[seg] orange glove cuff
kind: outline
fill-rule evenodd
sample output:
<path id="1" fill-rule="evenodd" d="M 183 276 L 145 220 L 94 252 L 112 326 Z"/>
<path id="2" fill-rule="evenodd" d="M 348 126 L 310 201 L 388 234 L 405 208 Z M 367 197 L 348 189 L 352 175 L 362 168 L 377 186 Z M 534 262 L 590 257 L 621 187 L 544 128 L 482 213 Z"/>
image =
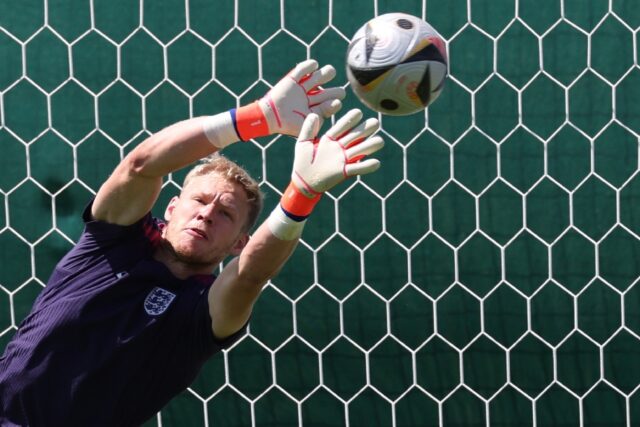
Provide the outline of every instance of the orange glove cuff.
<path id="1" fill-rule="evenodd" d="M 313 198 L 310 198 L 301 193 L 293 183 L 290 183 L 283 195 L 280 203 L 282 208 L 289 217 L 297 221 L 301 221 L 310 215 L 310 214 L 321 197 L 321 193 L 316 194 Z"/>
<path id="2" fill-rule="evenodd" d="M 258 101 L 239 108 L 231 112 L 238 136 L 244 141 L 257 137 L 265 136 L 270 134 L 267 121 Z"/>

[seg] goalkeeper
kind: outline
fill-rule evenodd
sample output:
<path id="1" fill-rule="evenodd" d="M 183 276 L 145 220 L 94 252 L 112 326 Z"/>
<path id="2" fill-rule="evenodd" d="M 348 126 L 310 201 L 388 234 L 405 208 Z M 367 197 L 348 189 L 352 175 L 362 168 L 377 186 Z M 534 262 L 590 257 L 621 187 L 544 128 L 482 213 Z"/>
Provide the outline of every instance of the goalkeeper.
<path id="1" fill-rule="evenodd" d="M 379 125 L 375 119 L 362 120 L 361 111 L 350 110 L 318 140 L 321 121 L 340 110 L 344 89 L 321 87 L 335 76 L 335 69 L 310 60 L 300 63 L 263 98 L 249 105 L 210 117 L 200 117 L 177 123 L 148 138 L 122 160 L 83 213 L 85 228 L 77 244 L 58 263 L 47 284 L 0 359 L 0 426 L 130 426 L 143 424 L 175 396 L 190 385 L 207 359 L 238 340 L 245 332 L 253 307 L 265 282 L 277 273 L 295 248 L 306 220 L 322 194 L 347 177 L 376 171 L 379 161 L 361 158 L 382 148 L 382 138 L 372 135 Z M 267 220 L 249 237 L 263 203 L 257 183 L 240 167 L 215 152 L 234 142 L 275 133 L 297 136 L 291 183 Z M 164 222 L 151 217 L 150 211 L 159 196 L 164 175 L 204 158 L 186 177 L 181 194 L 169 200 Z M 235 256 L 215 278 L 211 272 L 229 255 Z"/>

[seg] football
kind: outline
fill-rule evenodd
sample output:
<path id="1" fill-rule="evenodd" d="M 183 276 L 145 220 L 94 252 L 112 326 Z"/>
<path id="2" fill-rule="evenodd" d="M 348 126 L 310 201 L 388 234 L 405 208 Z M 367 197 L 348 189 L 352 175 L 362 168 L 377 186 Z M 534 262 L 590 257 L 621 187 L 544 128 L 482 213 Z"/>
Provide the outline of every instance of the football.
<path id="1" fill-rule="evenodd" d="M 347 75 L 353 91 L 366 106 L 380 113 L 391 115 L 409 115 L 423 110 L 439 96 L 443 88 L 447 72 L 447 58 L 445 42 L 429 24 L 420 18 L 404 13 L 389 13 L 374 18 L 363 25 L 354 35 L 347 50 Z"/>

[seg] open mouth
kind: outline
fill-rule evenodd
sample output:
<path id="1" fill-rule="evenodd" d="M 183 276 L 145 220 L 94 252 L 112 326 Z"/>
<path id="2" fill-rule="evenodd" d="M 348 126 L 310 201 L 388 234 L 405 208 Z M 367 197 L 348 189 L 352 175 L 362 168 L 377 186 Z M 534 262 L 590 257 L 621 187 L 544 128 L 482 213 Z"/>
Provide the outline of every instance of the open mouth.
<path id="1" fill-rule="evenodd" d="M 208 240 L 208 238 L 205 232 L 201 230 L 194 228 L 190 228 L 186 230 L 191 234 L 199 237 L 203 239 Z"/>

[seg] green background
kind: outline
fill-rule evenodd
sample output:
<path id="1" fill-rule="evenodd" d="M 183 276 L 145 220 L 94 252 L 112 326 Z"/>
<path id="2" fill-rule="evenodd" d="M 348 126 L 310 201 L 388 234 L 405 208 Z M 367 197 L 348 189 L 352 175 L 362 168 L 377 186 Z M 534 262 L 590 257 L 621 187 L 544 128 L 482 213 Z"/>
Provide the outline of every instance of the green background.
<path id="1" fill-rule="evenodd" d="M 0 0 L 0 350 L 6 346 L 57 262 L 81 232 L 80 210 L 123 156 L 150 134 L 173 122 L 193 116 L 211 114 L 257 99 L 297 62 L 310 57 L 337 66 L 337 85 L 346 86 L 344 60 L 348 39 L 369 17 L 398 10 L 427 18 L 447 42 L 450 74 L 441 97 L 425 113 L 401 118 L 380 117 L 385 145 L 380 172 L 339 186 L 322 200 L 304 232 L 304 241 L 281 273 L 266 287 L 254 313 L 249 335 L 228 351 L 214 356 L 190 389 L 174 399 L 149 425 L 176 426 L 530 426 L 640 426 L 640 250 L 639 99 L 640 2 L 633 0 L 505 0 L 395 1 L 121 0 Z M 265 138 L 225 150 L 261 180 L 269 212 L 287 183 L 293 151 L 290 137 Z M 155 213 L 177 192 L 185 171 L 168 177 Z M 344 109 L 362 106 L 349 89 Z"/>

